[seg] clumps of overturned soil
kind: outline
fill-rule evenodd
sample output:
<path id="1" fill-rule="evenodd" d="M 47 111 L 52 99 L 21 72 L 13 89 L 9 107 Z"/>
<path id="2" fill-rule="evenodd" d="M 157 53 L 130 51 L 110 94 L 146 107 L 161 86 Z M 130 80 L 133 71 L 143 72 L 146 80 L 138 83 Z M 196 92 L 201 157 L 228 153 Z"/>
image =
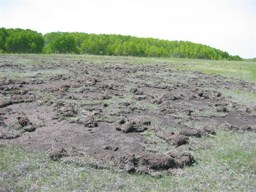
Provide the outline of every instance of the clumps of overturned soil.
<path id="1" fill-rule="evenodd" d="M 71 104 L 67 104 L 69 105 L 60 106 L 60 108 L 58 108 L 59 112 L 58 110 L 58 114 L 62 115 L 62 117 L 73 117 L 77 115 L 78 111 L 75 105 Z"/>
<path id="2" fill-rule="evenodd" d="M 15 114 L 6 112 L 2 112 L 0 118 L 0 139 L 14 139 L 19 137 L 23 134 L 27 132 L 33 132 L 36 130 L 37 126 L 33 124 L 32 123 L 26 115 L 25 113 Z M 8 119 L 9 118 L 5 117 L 11 114 L 13 114 L 14 118 L 12 118 Z M 8 121 L 6 121 L 7 118 Z"/>
<path id="3" fill-rule="evenodd" d="M 177 147 L 181 145 L 189 144 L 188 143 L 189 138 L 186 136 L 179 134 L 177 134 L 173 132 L 162 131 L 157 134 L 157 136 L 158 136 L 163 139 L 167 141 L 168 144 L 175 145 Z"/>
<path id="4" fill-rule="evenodd" d="M 59 160 L 63 157 L 64 157 L 68 156 L 67 150 L 63 148 L 59 148 L 61 149 L 56 149 L 52 150 L 49 154 L 50 159 L 54 161 L 58 161 Z"/>
<path id="5" fill-rule="evenodd" d="M 188 152 L 184 152 L 179 154 L 171 152 L 170 152 L 166 154 L 148 153 L 140 154 L 138 155 L 132 154 L 122 157 L 118 159 L 118 162 L 116 162 L 117 166 L 118 166 L 123 169 L 130 173 L 143 173 L 155 175 L 153 173 L 156 171 L 170 171 L 171 169 L 178 168 L 182 168 L 186 166 L 192 165 L 195 161 L 194 157 Z"/>
<path id="6" fill-rule="evenodd" d="M 211 135 L 215 135 L 216 133 L 216 132 L 213 128 L 209 128 L 205 127 L 202 129 L 189 129 L 189 128 L 181 130 L 179 133 L 181 135 L 183 135 L 189 137 L 200 137 L 198 138 L 205 136 Z"/>
<path id="7" fill-rule="evenodd" d="M 233 79 L 229 79 L 219 76 L 206 75 L 198 72 L 191 72 L 179 71 L 173 68 L 169 64 L 163 63 L 143 65 L 132 65 L 127 61 L 97 61 L 101 64 L 96 64 L 79 57 L 79 63 L 74 57 L 64 56 L 52 56 L 41 58 L 29 55 L 23 56 L 6 56 L 0 55 L 0 61 L 1 70 L 11 72 L 8 76 L 0 76 L 0 144 L 16 144 L 36 150 L 44 150 L 49 152 L 49 158 L 55 161 L 70 158 L 88 156 L 107 163 L 130 173 L 143 173 L 158 176 L 164 173 L 172 174 L 183 167 L 192 165 L 197 157 L 193 157 L 190 152 L 196 143 L 191 142 L 193 136 L 199 138 L 215 135 L 218 129 L 234 130 L 245 133 L 249 131 L 256 131 L 256 106 L 237 102 L 225 95 L 225 90 L 238 90 L 250 93 L 256 92 L 256 84 Z M 25 59 L 32 62 L 38 65 L 21 65 L 15 61 Z M 22 74 L 23 79 L 17 78 L 10 74 Z M 187 149 L 189 152 L 182 152 Z"/>
<path id="8" fill-rule="evenodd" d="M 98 127 L 98 123 L 95 116 L 94 115 L 90 115 L 86 117 L 84 121 L 84 126 L 86 127 L 93 128 Z"/>
<path id="9" fill-rule="evenodd" d="M 125 133 L 134 132 L 142 132 L 148 129 L 151 124 L 150 120 L 146 120 L 142 118 L 135 118 L 121 117 L 116 123 L 115 128 L 116 126 L 116 130 L 121 131 Z"/>
<path id="10" fill-rule="evenodd" d="M 67 148 L 61 147 L 55 147 L 57 148 L 53 148 L 49 150 L 49 158 L 54 161 L 58 161 L 65 157 L 72 157 L 76 156 L 80 157 L 85 155 L 77 149 L 78 148 L 73 147 L 69 150 L 65 149 Z"/>

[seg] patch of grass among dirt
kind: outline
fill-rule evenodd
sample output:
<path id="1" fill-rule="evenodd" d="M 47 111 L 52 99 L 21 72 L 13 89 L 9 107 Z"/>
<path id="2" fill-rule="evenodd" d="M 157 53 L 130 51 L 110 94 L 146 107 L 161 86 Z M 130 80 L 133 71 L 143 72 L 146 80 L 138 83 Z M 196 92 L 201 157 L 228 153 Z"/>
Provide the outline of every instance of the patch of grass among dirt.
<path id="1" fill-rule="evenodd" d="M 142 134 L 144 137 L 146 141 L 146 143 L 144 145 L 145 149 L 152 152 L 166 153 L 166 152 L 170 151 L 170 147 L 175 148 L 171 146 L 164 140 L 158 137 L 154 131 L 148 130 L 144 132 Z"/>
<path id="2" fill-rule="evenodd" d="M 57 75 L 61 75 L 69 73 L 67 71 L 63 69 L 59 70 L 56 70 L 52 69 L 54 70 L 49 70 L 27 71 L 21 72 L 23 71 L 17 72 L 19 71 L 10 70 L 2 72 L 0 72 L 1 77 L 7 77 L 16 80 L 34 79 L 41 80 L 48 80 L 52 77 L 56 76 Z"/>
<path id="3" fill-rule="evenodd" d="M 228 96 L 232 98 L 232 100 L 238 103 L 241 103 L 248 106 L 256 106 L 256 93 L 254 92 L 250 92 L 243 90 L 222 90 L 222 93 L 226 96 Z"/>
<path id="4" fill-rule="evenodd" d="M 184 170 L 177 170 L 178 175 L 170 176 L 166 175 L 159 179 L 154 178 L 146 175 L 134 175 L 110 169 L 96 169 L 86 164 L 68 163 L 64 161 L 55 162 L 50 160 L 45 152 L 33 152 L 13 147 L 0 147 L 0 189 L 12 191 L 254 191 L 256 187 L 255 181 L 256 177 L 256 134 L 252 132 L 242 134 L 235 132 L 218 131 L 216 136 L 209 138 L 195 138 L 191 138 L 192 142 L 210 146 L 208 149 L 199 149 L 193 152 L 197 162 L 194 166 L 185 168 Z"/>

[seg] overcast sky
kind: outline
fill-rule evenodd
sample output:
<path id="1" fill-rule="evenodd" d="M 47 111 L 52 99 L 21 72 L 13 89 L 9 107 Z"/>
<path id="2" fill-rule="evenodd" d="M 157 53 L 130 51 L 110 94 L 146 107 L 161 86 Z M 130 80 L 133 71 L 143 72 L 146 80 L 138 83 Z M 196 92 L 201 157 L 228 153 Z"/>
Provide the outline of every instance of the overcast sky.
<path id="1" fill-rule="evenodd" d="M 11 28 L 27 28 L 35 30 L 42 33 L 57 31 L 114 34 L 132 35 L 140 37 L 151 37 L 170 40 L 182 40 L 205 44 L 228 52 L 233 55 L 239 55 L 245 58 L 249 58 L 256 57 L 256 0 L 0 0 L 0 27 Z"/>

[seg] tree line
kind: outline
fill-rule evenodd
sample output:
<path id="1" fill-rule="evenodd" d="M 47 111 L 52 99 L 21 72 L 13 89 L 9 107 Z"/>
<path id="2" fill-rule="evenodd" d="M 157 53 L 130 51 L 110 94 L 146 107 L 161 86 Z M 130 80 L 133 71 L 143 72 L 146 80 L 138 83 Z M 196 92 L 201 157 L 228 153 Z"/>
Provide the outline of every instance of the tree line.
<path id="1" fill-rule="evenodd" d="M 172 41 L 149 38 L 140 38 L 132 36 L 99 34 L 91 34 L 75 32 L 74 33 L 64 32 L 53 32 L 43 35 L 40 33 L 27 29 L 10 29 L 0 28 L 0 53 L 64 53 L 85 54 L 104 55 L 127 56 L 156 57 L 165 57 L 188 58 L 199 59 L 222 60 L 243 60 L 238 56 L 233 56 L 224 51 L 210 47 L 210 46 L 194 43 L 187 41 Z"/>
<path id="2" fill-rule="evenodd" d="M 0 28 L 0 53 L 42 53 L 43 47 L 44 49 L 44 37 L 40 33 L 27 29 L 26 30 L 20 29 L 10 29 Z"/>

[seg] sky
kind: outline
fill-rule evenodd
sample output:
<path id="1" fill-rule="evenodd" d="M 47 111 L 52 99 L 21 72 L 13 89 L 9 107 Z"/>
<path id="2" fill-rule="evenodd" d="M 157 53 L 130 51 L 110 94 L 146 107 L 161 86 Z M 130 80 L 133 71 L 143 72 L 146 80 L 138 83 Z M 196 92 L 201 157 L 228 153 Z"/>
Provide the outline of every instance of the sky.
<path id="1" fill-rule="evenodd" d="M 102 34 L 115 34 L 130 35 L 140 37 L 151 37 L 160 39 L 189 41 L 203 44 L 226 51 L 232 55 L 238 55 L 244 58 L 251 58 L 256 57 L 256 0 L 0 0 L 0 27 L 31 29 L 44 34 L 50 32 L 60 31 L 65 32 L 80 32 Z"/>

